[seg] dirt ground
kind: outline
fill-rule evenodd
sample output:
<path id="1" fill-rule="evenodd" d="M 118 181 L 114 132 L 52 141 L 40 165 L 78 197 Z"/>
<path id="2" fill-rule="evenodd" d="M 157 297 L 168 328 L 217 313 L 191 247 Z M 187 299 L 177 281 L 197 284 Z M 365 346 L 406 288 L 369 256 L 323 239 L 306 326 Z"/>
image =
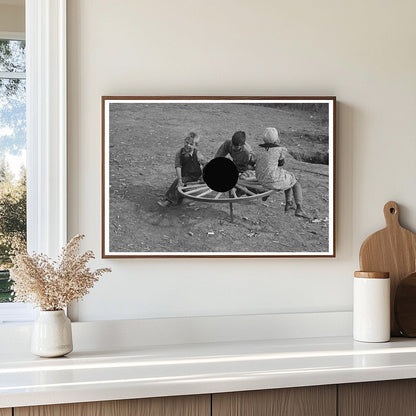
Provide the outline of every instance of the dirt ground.
<path id="1" fill-rule="evenodd" d="M 247 141 L 255 151 L 261 141 L 259 137 L 265 127 L 277 127 L 284 146 L 294 155 L 301 155 L 305 161 L 308 155 L 326 154 L 328 150 L 328 120 L 326 115 L 311 111 L 302 111 L 243 104 L 155 104 L 113 103 L 110 108 L 110 211 L 109 215 L 110 251 L 136 253 L 159 252 L 262 252 L 273 253 L 328 252 L 329 226 L 329 165 L 303 162 L 292 157 L 286 159 L 285 169 L 295 174 L 303 189 L 305 211 L 310 215 L 311 220 L 294 217 L 294 211 L 284 213 L 284 192 L 274 192 L 266 202 L 260 199 L 234 204 L 234 221 L 230 222 L 229 204 L 203 203 L 186 199 L 181 206 L 163 208 L 157 204 L 175 178 L 174 161 L 175 152 L 183 146 L 183 139 L 188 132 L 195 131 L 201 136 L 199 148 L 208 161 L 212 158 L 220 144 L 238 130 L 244 130 L 247 135 Z"/>

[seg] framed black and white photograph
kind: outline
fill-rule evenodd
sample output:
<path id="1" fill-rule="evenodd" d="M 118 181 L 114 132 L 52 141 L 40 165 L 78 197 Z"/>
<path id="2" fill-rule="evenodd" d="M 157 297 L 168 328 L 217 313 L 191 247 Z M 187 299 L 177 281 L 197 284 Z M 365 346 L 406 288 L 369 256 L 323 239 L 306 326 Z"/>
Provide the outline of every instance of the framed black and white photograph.
<path id="1" fill-rule="evenodd" d="M 335 257 L 335 97 L 135 97 L 109 96 L 102 99 L 102 257 Z"/>

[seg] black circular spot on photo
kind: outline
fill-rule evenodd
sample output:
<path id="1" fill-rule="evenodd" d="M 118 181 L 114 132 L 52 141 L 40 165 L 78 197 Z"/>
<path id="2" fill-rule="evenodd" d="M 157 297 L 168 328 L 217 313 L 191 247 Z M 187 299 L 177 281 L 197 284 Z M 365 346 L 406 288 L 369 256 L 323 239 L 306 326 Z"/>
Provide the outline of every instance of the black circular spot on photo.
<path id="1" fill-rule="evenodd" d="M 230 190 L 234 187 L 238 180 L 238 171 L 236 166 L 233 161 L 227 158 L 223 157 L 213 158 L 204 168 L 203 171 L 203 178 L 208 187 L 213 190 L 219 192 L 225 192 Z"/>

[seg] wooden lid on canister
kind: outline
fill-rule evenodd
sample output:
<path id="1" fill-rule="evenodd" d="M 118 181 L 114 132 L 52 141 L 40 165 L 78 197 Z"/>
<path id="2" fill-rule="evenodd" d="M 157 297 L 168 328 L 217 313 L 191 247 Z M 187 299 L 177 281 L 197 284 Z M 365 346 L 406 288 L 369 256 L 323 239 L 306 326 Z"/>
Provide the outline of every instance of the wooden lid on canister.
<path id="1" fill-rule="evenodd" d="M 361 278 L 381 278 L 386 279 L 384 278 L 389 278 L 389 272 L 371 271 L 372 272 L 366 271 L 355 271 L 354 273 L 354 277 Z"/>

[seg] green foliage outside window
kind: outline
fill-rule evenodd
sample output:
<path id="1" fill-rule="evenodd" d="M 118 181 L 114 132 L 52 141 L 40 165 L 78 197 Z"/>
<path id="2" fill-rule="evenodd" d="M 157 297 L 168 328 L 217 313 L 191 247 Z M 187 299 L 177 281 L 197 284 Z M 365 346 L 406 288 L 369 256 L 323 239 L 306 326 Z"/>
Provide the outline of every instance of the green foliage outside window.
<path id="1" fill-rule="evenodd" d="M 8 302 L 13 298 L 10 289 L 9 275 L 7 270 L 11 267 L 11 257 L 13 253 L 13 249 L 25 244 L 26 238 L 26 174 L 22 168 L 22 175 L 18 181 L 13 181 L 13 176 L 4 161 L 0 166 L 0 302 Z"/>
<path id="2" fill-rule="evenodd" d="M 26 172 L 24 167 L 24 150 L 26 146 L 26 81 L 24 77 L 25 69 L 25 42 L 17 40 L 0 40 L 0 72 L 4 73 L 0 80 L 0 302 L 8 302 L 12 300 L 13 296 L 10 290 L 11 283 L 8 270 L 11 266 L 11 257 L 15 247 L 20 246 L 26 242 Z"/>

